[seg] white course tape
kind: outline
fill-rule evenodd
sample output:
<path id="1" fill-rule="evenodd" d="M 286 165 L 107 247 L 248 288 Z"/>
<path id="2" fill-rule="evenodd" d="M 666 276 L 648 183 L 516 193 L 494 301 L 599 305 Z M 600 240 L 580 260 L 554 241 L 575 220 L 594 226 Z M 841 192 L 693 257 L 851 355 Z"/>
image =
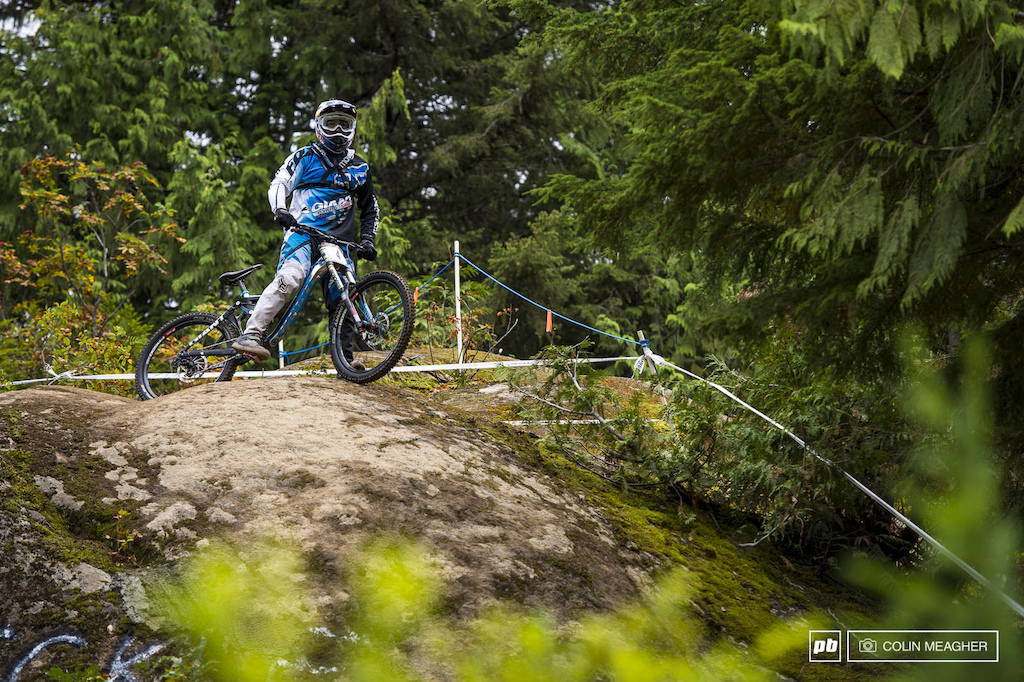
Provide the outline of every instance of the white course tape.
<path id="1" fill-rule="evenodd" d="M 577 419 L 573 420 L 519 420 L 503 421 L 504 424 L 516 426 L 545 425 L 555 424 L 558 425 L 581 424 L 604 424 L 613 420 L 609 419 L 603 420 L 593 419 Z M 645 422 L 664 422 L 664 419 L 646 419 Z"/>
<path id="2" fill-rule="evenodd" d="M 1024 617 L 1024 607 L 953 552 L 895 508 L 880 496 L 834 462 L 820 455 L 813 449 L 807 445 L 805 441 L 777 422 L 739 398 L 722 386 L 699 376 L 664 359 L 645 346 L 644 353 L 656 366 L 670 367 L 717 390 L 783 432 L 818 460 L 834 468 L 859 489 L 880 506 L 915 532 L 924 540 L 957 565 L 979 583 L 995 594 L 1018 615 Z"/>
<path id="3" fill-rule="evenodd" d="M 505 361 L 424 365 L 403 365 L 392 368 L 390 372 L 397 373 L 466 370 L 493 369 L 504 367 L 511 368 L 545 365 L 549 363 L 543 360 L 511 360 Z M 332 368 L 323 370 L 251 370 L 235 372 L 234 377 L 247 378 L 273 378 L 299 376 L 334 375 L 337 371 Z M 67 374 L 44 379 L 38 379 L 10 382 L 13 386 L 61 380 L 96 381 L 123 380 L 134 380 L 135 374 L 113 374 L 73 375 Z M 570 361 L 576 363 L 604 363 L 622 360 L 636 361 L 636 356 L 623 356 L 622 357 L 588 358 L 578 359 Z M 150 373 L 149 379 L 175 379 L 178 375 L 174 373 Z M 199 379 L 216 379 L 219 373 L 204 373 Z"/>

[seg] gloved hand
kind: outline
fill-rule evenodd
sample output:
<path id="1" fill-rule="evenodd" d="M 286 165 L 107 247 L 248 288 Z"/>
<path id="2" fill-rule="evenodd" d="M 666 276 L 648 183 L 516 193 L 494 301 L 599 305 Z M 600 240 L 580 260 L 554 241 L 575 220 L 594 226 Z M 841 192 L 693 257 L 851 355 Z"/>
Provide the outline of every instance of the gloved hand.
<path id="1" fill-rule="evenodd" d="M 357 254 L 359 258 L 369 261 L 374 261 L 377 256 L 377 252 L 372 241 L 368 240 L 364 240 L 360 244 L 357 250 Z"/>
<path id="2" fill-rule="evenodd" d="M 298 223 L 295 217 L 285 208 L 279 208 L 275 210 L 274 217 L 275 221 L 284 228 L 290 228 L 296 226 Z"/>

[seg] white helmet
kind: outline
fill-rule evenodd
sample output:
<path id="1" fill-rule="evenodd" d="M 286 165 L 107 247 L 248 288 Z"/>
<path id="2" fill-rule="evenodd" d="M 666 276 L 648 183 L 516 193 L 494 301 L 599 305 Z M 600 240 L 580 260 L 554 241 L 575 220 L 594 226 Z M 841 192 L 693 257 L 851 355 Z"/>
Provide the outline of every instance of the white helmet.
<path id="1" fill-rule="evenodd" d="M 331 99 L 323 102 L 318 106 L 314 120 L 314 127 L 318 140 L 325 149 L 334 154 L 339 154 L 345 151 L 351 144 L 355 134 L 357 112 L 355 107 L 347 102 L 337 99 Z"/>

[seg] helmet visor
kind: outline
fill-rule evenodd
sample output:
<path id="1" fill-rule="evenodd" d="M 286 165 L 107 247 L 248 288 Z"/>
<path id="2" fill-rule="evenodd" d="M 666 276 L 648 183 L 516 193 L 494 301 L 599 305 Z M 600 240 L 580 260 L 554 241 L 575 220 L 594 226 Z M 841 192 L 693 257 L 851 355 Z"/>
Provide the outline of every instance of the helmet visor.
<path id="1" fill-rule="evenodd" d="M 349 115 L 341 113 L 331 112 L 322 116 L 319 121 L 320 128 L 328 135 L 340 134 L 346 136 L 350 135 L 355 130 L 356 124 L 356 119 Z"/>

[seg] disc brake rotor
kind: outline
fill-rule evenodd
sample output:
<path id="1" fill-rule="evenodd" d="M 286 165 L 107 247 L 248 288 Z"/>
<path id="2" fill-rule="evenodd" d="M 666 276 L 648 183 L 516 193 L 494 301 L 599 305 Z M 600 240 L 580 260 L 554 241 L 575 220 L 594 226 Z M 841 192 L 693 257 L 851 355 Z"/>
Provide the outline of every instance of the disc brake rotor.
<path id="1" fill-rule="evenodd" d="M 368 345 L 377 346 L 387 338 L 390 327 L 390 318 L 386 315 L 381 313 L 376 315 L 372 323 L 362 330 L 363 339 Z"/>
<path id="2" fill-rule="evenodd" d="M 201 356 L 197 358 L 194 357 L 176 360 L 173 364 L 176 365 L 177 375 L 178 381 L 182 383 L 192 383 L 200 379 L 210 366 L 207 358 Z"/>

